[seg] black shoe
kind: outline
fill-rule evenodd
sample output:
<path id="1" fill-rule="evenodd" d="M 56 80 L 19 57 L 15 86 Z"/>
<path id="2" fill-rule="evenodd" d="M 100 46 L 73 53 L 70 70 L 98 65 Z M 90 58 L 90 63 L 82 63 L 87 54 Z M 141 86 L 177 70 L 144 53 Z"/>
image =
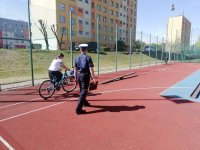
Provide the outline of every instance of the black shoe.
<path id="1" fill-rule="evenodd" d="M 83 104 L 85 105 L 83 106 L 89 107 L 93 106 L 88 102 L 87 102 Z"/>
<path id="2" fill-rule="evenodd" d="M 84 114 L 88 113 L 84 110 L 80 110 L 76 111 L 77 116 L 78 115 L 80 114 Z"/>

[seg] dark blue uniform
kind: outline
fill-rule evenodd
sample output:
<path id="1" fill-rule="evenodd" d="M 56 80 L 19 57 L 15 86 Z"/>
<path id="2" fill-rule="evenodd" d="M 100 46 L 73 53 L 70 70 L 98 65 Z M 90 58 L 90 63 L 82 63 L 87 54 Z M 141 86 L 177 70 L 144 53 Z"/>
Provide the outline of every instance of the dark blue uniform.
<path id="1" fill-rule="evenodd" d="M 83 105 L 89 104 L 88 103 L 86 99 L 87 93 L 88 93 L 88 89 L 90 81 L 90 68 L 93 67 L 94 67 L 93 61 L 92 61 L 91 57 L 83 53 L 79 55 L 75 60 L 75 66 L 78 71 L 77 78 L 80 88 L 80 95 L 76 110 L 77 113 L 81 111 L 82 111 L 82 109 Z"/>

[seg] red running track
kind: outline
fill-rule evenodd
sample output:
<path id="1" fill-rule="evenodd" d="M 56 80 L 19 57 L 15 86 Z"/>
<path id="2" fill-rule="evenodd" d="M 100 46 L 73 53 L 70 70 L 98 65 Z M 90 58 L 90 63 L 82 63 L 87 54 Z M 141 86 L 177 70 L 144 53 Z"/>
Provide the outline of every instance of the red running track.
<path id="1" fill-rule="evenodd" d="M 32 87 L 8 91 L 0 92 L 0 150 L 7 149 L 6 143 L 17 150 L 126 150 L 130 149 L 135 150 L 200 150 L 200 121 L 199 117 L 200 111 L 200 103 L 195 103 L 188 101 L 167 99 L 160 96 L 160 93 L 200 68 L 200 64 L 184 63 L 175 63 L 177 64 L 162 65 L 146 68 L 138 69 L 110 74 L 106 74 L 99 76 L 99 81 L 103 81 L 132 71 L 135 71 L 139 76 L 103 85 L 99 85 L 98 90 L 94 91 L 88 98 L 93 107 L 86 107 L 88 114 L 76 116 L 75 112 L 76 102 L 78 94 L 77 91 L 69 94 L 63 94 L 63 91 L 57 92 L 50 100 L 45 101 L 38 96 L 37 87 Z"/>

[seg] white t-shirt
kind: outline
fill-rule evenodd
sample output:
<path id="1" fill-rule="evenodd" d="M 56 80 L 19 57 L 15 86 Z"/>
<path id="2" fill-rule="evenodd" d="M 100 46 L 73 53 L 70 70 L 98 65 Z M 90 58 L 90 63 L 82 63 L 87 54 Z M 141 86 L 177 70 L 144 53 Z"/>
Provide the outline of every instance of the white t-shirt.
<path id="1" fill-rule="evenodd" d="M 49 68 L 50 71 L 59 71 L 60 67 L 61 69 L 61 64 L 63 64 L 63 60 L 61 59 L 54 59 L 51 64 Z"/>

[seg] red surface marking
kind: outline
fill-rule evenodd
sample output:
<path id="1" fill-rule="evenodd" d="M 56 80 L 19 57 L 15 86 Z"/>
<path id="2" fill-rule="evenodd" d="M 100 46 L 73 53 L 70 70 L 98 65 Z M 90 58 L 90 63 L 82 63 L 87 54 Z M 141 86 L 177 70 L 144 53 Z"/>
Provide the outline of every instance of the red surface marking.
<path id="1" fill-rule="evenodd" d="M 46 109 L 0 123 L 0 133 L 15 149 L 33 149 L 42 150 L 46 149 L 51 150 L 70 149 L 107 150 L 128 149 L 151 150 L 160 149 L 165 150 L 174 149 L 189 150 L 187 149 L 199 150 L 200 146 L 200 127 L 199 129 L 200 122 L 199 118 L 200 108 L 200 103 L 182 103 L 185 101 L 171 101 L 159 96 L 162 91 L 189 75 L 193 72 L 200 68 L 200 64 L 183 64 L 179 63 L 174 65 L 159 66 L 141 69 L 136 69 L 137 73 L 151 72 L 141 75 L 137 77 L 115 82 L 105 85 L 99 86 L 98 90 L 93 92 L 97 96 L 89 96 L 88 99 L 95 107 L 85 108 L 90 114 L 77 116 L 74 111 L 77 102 L 71 101 L 67 101 L 60 105 Z M 28 108 L 33 110 L 37 107 L 47 106 L 54 103 L 68 99 L 71 95 L 56 95 L 57 102 L 26 102 L 25 104 L 1 110 L 0 115 L 7 111 L 6 114 L 10 111 L 18 113 Z M 123 73 L 118 73 L 100 76 L 98 80 L 104 80 Z M 133 89 L 131 90 L 123 90 L 116 92 L 100 94 L 103 92 L 113 90 L 119 90 L 122 89 Z M 17 95 L 16 99 L 23 99 L 26 101 L 27 96 Z M 14 97 L 10 96 L 9 101 L 14 101 Z M 28 97 L 37 97 L 36 94 Z M 148 89 L 137 89 L 139 88 L 150 88 Z M 154 88 L 156 87 L 164 87 L 162 88 Z M 166 68 L 161 69 L 161 66 Z"/>

